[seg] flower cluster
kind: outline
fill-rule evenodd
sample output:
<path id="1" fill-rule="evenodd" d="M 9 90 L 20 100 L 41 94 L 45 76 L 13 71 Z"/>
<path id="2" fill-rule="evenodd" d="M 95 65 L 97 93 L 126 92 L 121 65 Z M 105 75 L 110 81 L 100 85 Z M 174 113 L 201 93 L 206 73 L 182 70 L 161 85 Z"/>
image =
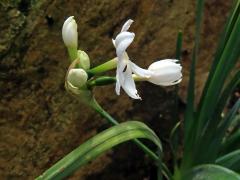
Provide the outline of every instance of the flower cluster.
<path id="1" fill-rule="evenodd" d="M 181 74 L 182 66 L 178 62 L 178 60 L 172 59 L 159 60 L 153 63 L 146 69 L 141 68 L 130 60 L 126 50 L 134 40 L 135 34 L 128 31 L 133 22 L 130 18 L 123 26 L 120 32 L 115 39 L 112 39 L 113 44 L 116 49 L 116 71 L 116 85 L 115 89 L 117 95 L 120 95 L 120 89 L 122 88 L 131 98 L 136 99 L 141 99 L 136 88 L 135 79 L 145 80 L 157 85 L 166 86 L 174 85 L 178 83 L 182 80 L 182 72 Z M 90 68 L 90 61 L 88 55 L 83 51 L 77 49 L 78 38 L 77 25 L 75 21 L 73 15 L 64 22 L 62 30 L 62 35 L 64 43 L 68 49 L 68 51 L 72 61 L 76 63 L 77 61 L 77 66 L 72 67 L 68 72 L 67 78 L 67 82 L 73 87 L 80 89 L 83 87 L 86 88 L 86 84 L 88 80 L 88 75 L 86 71 Z M 109 70 L 109 67 L 105 67 L 105 68 Z"/>

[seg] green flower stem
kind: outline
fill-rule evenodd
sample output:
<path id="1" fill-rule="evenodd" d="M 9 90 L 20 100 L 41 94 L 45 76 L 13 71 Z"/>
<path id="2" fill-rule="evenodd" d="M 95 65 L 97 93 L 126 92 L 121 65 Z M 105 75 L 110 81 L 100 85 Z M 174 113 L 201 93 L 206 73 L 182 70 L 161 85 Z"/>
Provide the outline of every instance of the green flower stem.
<path id="1" fill-rule="evenodd" d="M 108 76 L 103 76 L 99 77 L 93 80 L 91 80 L 87 82 L 87 86 L 90 88 L 91 87 L 98 86 L 102 86 L 112 84 L 116 82 L 116 77 Z M 134 81 L 146 81 L 147 79 L 148 78 L 144 78 L 137 76 L 134 74 L 133 77 Z"/>
<path id="2" fill-rule="evenodd" d="M 90 88 L 91 87 L 98 86 L 102 86 L 115 83 L 116 81 L 116 77 L 104 76 L 100 76 L 102 77 L 99 77 L 93 80 L 91 80 L 87 82 L 87 86 Z"/>
<path id="3" fill-rule="evenodd" d="M 72 63 L 77 57 L 77 49 L 75 48 L 66 48 L 68 49 L 68 53 L 70 57 Z"/>
<path id="4" fill-rule="evenodd" d="M 90 106 L 97 112 L 105 118 L 110 123 L 113 125 L 118 125 L 119 123 L 113 118 L 99 105 L 97 101 L 93 98 L 91 102 L 90 101 Z M 146 146 L 138 140 L 136 139 L 133 140 L 135 144 L 139 147 L 151 158 L 155 161 L 157 162 L 159 161 L 159 157 Z"/>
<path id="5" fill-rule="evenodd" d="M 89 73 L 95 75 L 93 74 L 97 74 L 105 72 L 116 68 L 117 66 L 117 60 L 118 59 L 114 58 L 110 60 L 105 63 L 102 64 L 87 71 Z"/>
<path id="6" fill-rule="evenodd" d="M 148 79 L 149 78 L 143 77 L 138 76 L 134 74 L 132 76 L 135 82 L 136 81 L 147 81 Z"/>

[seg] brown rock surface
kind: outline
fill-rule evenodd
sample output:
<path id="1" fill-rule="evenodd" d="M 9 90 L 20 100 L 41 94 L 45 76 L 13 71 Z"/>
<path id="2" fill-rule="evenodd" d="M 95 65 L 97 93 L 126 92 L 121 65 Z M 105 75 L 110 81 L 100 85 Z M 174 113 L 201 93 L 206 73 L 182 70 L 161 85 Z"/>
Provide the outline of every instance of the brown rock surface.
<path id="1" fill-rule="evenodd" d="M 180 86 L 180 98 L 185 100 L 189 67 L 194 35 L 194 0 L 121 0 L 116 1 L 106 0 L 46 0 L 36 1 L 18 0 L 16 1 L 0 1 L 0 122 L 0 177 L 7 179 L 33 179 L 65 155 L 87 139 L 108 126 L 102 118 L 66 93 L 64 86 L 64 78 L 69 62 L 66 51 L 61 38 L 61 27 L 67 16 L 74 15 L 79 27 L 79 48 L 87 52 L 91 58 L 93 66 L 101 63 L 105 60 L 114 57 L 114 50 L 111 40 L 117 33 L 128 18 L 132 18 L 135 22 L 131 28 L 136 34 L 135 41 L 128 50 L 129 54 L 133 61 L 145 68 L 157 59 L 174 58 L 175 50 L 175 43 L 178 30 L 182 29 L 184 34 L 183 55 L 184 79 Z M 173 124 L 172 115 L 174 104 L 174 94 L 171 88 L 163 88 L 154 86 L 147 83 L 138 83 L 138 88 L 144 101 L 134 101 L 130 99 L 122 91 L 121 98 L 116 97 L 113 86 L 99 88 L 95 93 L 98 100 L 112 115 L 121 121 L 132 119 L 144 120 L 149 126 L 156 130 L 164 142 L 168 136 L 170 128 Z M 111 152 L 102 156 L 79 171 L 69 179 L 140 179 L 151 177 L 152 163 L 147 157 L 139 158 L 143 153 L 134 146 L 129 143 L 118 147 Z M 231 2 L 223 0 L 209 0 L 206 5 L 201 47 L 197 73 L 197 87 L 196 94 L 200 93 L 211 62 L 219 35 L 231 6 Z"/>

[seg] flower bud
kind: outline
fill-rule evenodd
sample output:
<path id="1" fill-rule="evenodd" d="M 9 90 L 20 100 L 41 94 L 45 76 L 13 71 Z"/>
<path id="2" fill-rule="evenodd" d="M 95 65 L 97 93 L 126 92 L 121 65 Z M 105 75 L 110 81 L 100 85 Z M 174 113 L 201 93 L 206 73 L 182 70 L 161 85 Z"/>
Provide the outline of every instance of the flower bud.
<path id="1" fill-rule="evenodd" d="M 64 22 L 62 30 L 62 36 L 64 43 L 68 48 L 72 48 L 77 49 L 78 39 L 77 25 L 75 19 L 74 21 L 74 16 L 70 16 L 70 18 L 69 16 L 65 22 Z"/>
<path id="2" fill-rule="evenodd" d="M 88 77 L 87 73 L 82 69 L 78 68 L 80 69 L 70 69 L 68 73 L 67 78 L 68 83 L 70 83 L 73 87 L 80 88 L 84 86 L 86 84 Z"/>
<path id="3" fill-rule="evenodd" d="M 180 64 L 176 63 L 179 60 L 170 59 L 166 59 L 164 60 L 160 60 L 151 64 L 148 69 L 149 70 L 153 73 L 152 74 L 148 79 L 151 83 L 158 85 L 167 86 L 174 85 L 182 81 L 182 74 L 181 69 L 182 71 L 182 67 Z"/>
<path id="4" fill-rule="evenodd" d="M 78 50 L 78 54 L 77 55 L 80 61 L 80 63 L 79 63 L 81 67 L 82 68 L 86 70 L 88 70 L 90 67 L 90 60 L 88 55 L 84 51 Z"/>

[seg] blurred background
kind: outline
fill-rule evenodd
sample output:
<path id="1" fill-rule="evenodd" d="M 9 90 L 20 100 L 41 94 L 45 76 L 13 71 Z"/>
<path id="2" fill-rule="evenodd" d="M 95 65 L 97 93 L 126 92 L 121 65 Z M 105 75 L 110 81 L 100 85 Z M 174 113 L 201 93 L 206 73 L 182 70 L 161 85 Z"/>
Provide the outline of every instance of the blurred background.
<path id="1" fill-rule="evenodd" d="M 155 60 L 175 57 L 176 36 L 179 30 L 183 30 L 183 38 L 182 61 L 184 78 L 179 87 L 177 108 L 179 113 L 175 113 L 176 106 L 175 102 L 176 94 L 173 87 L 165 88 L 153 85 L 146 82 L 137 83 L 137 88 L 143 100 L 132 100 L 122 91 L 120 98 L 115 94 L 114 85 L 98 88 L 94 91 L 96 98 L 103 107 L 120 122 L 128 120 L 138 120 L 144 122 L 156 131 L 164 145 L 165 161 L 171 165 L 171 155 L 167 143 L 170 130 L 176 121 L 176 117 L 180 117 L 184 109 L 191 54 L 194 40 L 195 6 L 195 0 L 78 0 L 0 0 L 0 153 L 0 179 L 33 179 L 83 142 L 97 133 L 109 127 L 105 120 L 98 115 L 92 110 L 69 95 L 64 88 L 64 77 L 70 62 L 61 37 L 61 28 L 67 17 L 73 15 L 78 25 L 79 41 L 79 49 L 86 51 L 90 55 L 92 67 L 115 57 L 115 50 L 111 41 L 121 29 L 124 22 L 130 18 L 135 21 L 130 30 L 136 33 L 134 42 L 128 49 L 130 59 L 141 67 L 146 68 Z M 128 143 L 119 146 L 98 158 L 72 175 L 69 179 L 93 180 L 97 179 L 110 180 L 124 180 L 155 179 L 155 170 L 152 161 L 132 143 Z M 215 51 L 218 38 L 222 29 L 228 13 L 231 8 L 232 1 L 220 0 L 208 0 L 206 2 L 200 52 L 197 68 L 197 88 L 195 93 L 199 96 Z"/>

